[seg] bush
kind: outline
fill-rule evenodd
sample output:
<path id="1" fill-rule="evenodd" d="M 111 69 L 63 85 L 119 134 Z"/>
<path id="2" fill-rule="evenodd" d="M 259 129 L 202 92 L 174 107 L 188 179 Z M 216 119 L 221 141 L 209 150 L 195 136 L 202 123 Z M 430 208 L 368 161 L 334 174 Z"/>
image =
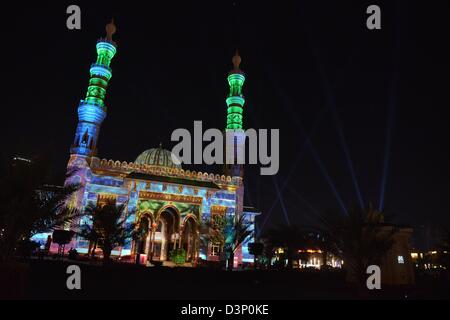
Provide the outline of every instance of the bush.
<path id="1" fill-rule="evenodd" d="M 184 264 L 186 261 L 186 252 L 185 250 L 181 248 L 182 249 L 176 249 L 171 251 L 169 255 L 170 260 L 175 263 L 175 264 L 180 265 Z"/>

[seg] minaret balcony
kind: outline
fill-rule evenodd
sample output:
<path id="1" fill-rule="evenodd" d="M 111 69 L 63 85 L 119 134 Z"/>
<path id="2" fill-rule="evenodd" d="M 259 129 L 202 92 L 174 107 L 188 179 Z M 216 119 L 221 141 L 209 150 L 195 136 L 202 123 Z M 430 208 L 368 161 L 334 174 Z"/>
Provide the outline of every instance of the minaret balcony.
<path id="1" fill-rule="evenodd" d="M 117 51 L 115 42 L 103 38 L 98 40 L 96 45 L 97 51 L 98 54 L 103 51 L 105 51 L 109 52 L 111 58 L 115 55 Z"/>
<path id="2" fill-rule="evenodd" d="M 84 100 L 82 100 L 79 105 L 78 110 L 78 116 L 80 121 L 85 121 L 99 124 L 104 120 L 106 116 L 106 112 L 101 105 L 93 103 L 94 102 L 87 102 Z"/>
<path id="3" fill-rule="evenodd" d="M 116 43 L 113 41 L 106 38 L 101 38 L 97 40 L 97 44 L 102 43 L 108 44 L 114 47 L 114 49 L 116 49 L 115 46 L 116 48 Z"/>
<path id="4" fill-rule="evenodd" d="M 245 75 L 242 73 L 237 73 L 233 71 L 233 72 L 228 75 L 227 79 L 230 84 L 234 82 L 240 85 L 241 86 L 244 84 L 245 80 Z"/>
<path id="5" fill-rule="evenodd" d="M 112 76 L 112 69 L 106 65 L 93 63 L 92 65 L 91 63 L 90 73 L 91 75 L 95 75 L 103 77 L 109 80 Z"/>
<path id="6" fill-rule="evenodd" d="M 72 145 L 70 149 L 71 154 L 75 154 L 79 155 L 88 156 L 92 153 L 94 153 L 89 149 L 84 147 L 80 147 L 78 146 Z"/>
<path id="7" fill-rule="evenodd" d="M 227 106 L 235 106 L 237 105 L 241 107 L 244 105 L 245 101 L 245 99 L 243 97 L 239 96 L 231 96 L 226 99 Z"/>

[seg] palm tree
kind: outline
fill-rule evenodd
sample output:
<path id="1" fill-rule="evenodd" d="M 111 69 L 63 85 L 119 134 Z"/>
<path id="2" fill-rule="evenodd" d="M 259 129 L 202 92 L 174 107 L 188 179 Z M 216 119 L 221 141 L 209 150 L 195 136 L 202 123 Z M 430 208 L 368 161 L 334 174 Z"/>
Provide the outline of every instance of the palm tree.
<path id="1" fill-rule="evenodd" d="M 126 210 L 126 204 L 116 205 L 115 201 L 110 201 L 103 205 L 97 205 L 89 204 L 85 209 L 85 215 L 90 221 L 89 223 L 85 223 L 80 227 L 79 235 L 84 238 L 94 242 L 94 246 L 99 246 L 103 253 L 103 258 L 104 262 L 108 262 L 110 258 L 112 250 L 117 247 L 125 245 L 126 241 L 132 238 L 135 228 L 135 224 L 127 222 L 128 218 L 135 212 Z"/>
<path id="2" fill-rule="evenodd" d="M 0 182 L 0 260 L 6 261 L 11 259 L 19 242 L 27 241 L 35 234 L 44 232 L 48 232 L 58 227 L 63 227 L 69 223 L 76 215 L 76 210 L 69 206 L 70 200 L 73 194 L 79 189 L 79 185 L 69 185 L 59 188 L 51 188 L 45 185 L 48 164 L 45 159 L 38 158 L 28 162 L 11 164 L 6 170 L 3 170 Z"/>
<path id="3" fill-rule="evenodd" d="M 253 236 L 253 231 L 251 230 L 252 224 L 248 222 L 247 215 L 244 213 L 240 215 L 214 215 L 210 220 L 206 221 L 202 224 L 201 240 L 204 245 L 211 243 L 219 246 L 225 252 L 227 269 L 232 270 L 233 268 L 234 256 L 239 247 L 245 242 L 247 238 Z"/>
<path id="4" fill-rule="evenodd" d="M 69 184 L 54 190 L 43 190 L 46 188 L 39 189 L 37 197 L 38 209 L 32 220 L 33 220 L 31 231 L 31 235 L 48 232 L 56 228 L 62 228 L 71 225 L 72 222 L 80 216 L 78 209 L 70 205 L 73 195 L 79 190 L 80 186 L 79 184 Z"/>
<path id="5" fill-rule="evenodd" d="M 233 270 L 234 261 L 234 257 L 235 253 L 240 246 L 250 237 L 255 233 L 251 228 L 252 224 L 248 221 L 246 212 L 242 214 L 228 217 L 226 226 L 225 227 L 225 247 L 224 247 L 227 257 L 227 270 Z"/>
<path id="6" fill-rule="evenodd" d="M 336 256 L 341 258 L 344 262 L 344 266 L 348 271 L 347 276 L 348 280 L 353 282 L 355 281 L 361 285 L 365 283 L 366 271 L 367 267 L 372 264 L 380 264 L 381 259 L 392 246 L 392 236 L 395 231 L 385 232 L 381 232 L 384 225 L 384 215 L 370 207 L 366 210 L 359 210 L 355 207 L 348 211 L 348 215 L 344 215 L 333 211 L 329 211 L 324 215 L 319 217 L 321 225 L 320 230 L 327 242 L 327 249 Z"/>
<path id="7" fill-rule="evenodd" d="M 201 224 L 200 240 L 205 248 L 209 244 L 213 244 L 219 246 L 222 250 L 225 246 L 226 232 L 226 226 L 228 222 L 226 215 L 218 214 L 214 214 L 216 215 L 212 215 L 210 219 L 203 221 L 202 226 Z"/>

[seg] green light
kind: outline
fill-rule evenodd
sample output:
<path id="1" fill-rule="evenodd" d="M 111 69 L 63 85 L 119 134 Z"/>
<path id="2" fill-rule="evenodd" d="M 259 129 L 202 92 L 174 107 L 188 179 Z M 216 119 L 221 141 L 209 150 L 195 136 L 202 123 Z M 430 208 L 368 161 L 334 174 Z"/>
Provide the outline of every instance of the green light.
<path id="1" fill-rule="evenodd" d="M 85 101 L 101 107 L 105 109 L 104 102 L 106 95 L 106 90 L 110 79 L 112 75 L 110 65 L 112 59 L 116 53 L 116 47 L 111 43 L 104 40 L 100 40 L 96 45 L 97 51 L 97 58 L 96 63 L 91 66 L 89 85 L 88 88 Z"/>
<path id="2" fill-rule="evenodd" d="M 242 108 L 238 106 L 232 106 L 227 109 L 229 115 L 230 114 L 235 113 L 242 114 L 243 112 L 243 108 Z"/>
<path id="3" fill-rule="evenodd" d="M 105 88 L 105 90 L 108 84 L 108 82 L 106 80 L 96 77 L 94 77 L 90 79 L 89 83 L 90 85 L 94 85 Z"/>
<path id="4" fill-rule="evenodd" d="M 226 101 L 228 107 L 227 110 L 227 129 L 243 129 L 243 108 L 245 100 L 242 94 L 242 88 L 245 81 L 245 77 L 243 73 L 239 70 L 233 70 L 233 72 L 229 74 L 228 79 L 230 90 L 228 97 Z"/>
<path id="5" fill-rule="evenodd" d="M 97 55 L 98 55 L 96 63 L 102 65 L 109 67 L 110 63 L 112 59 L 116 53 L 116 49 L 114 45 L 108 42 L 102 41 L 101 41 L 97 43 Z"/>

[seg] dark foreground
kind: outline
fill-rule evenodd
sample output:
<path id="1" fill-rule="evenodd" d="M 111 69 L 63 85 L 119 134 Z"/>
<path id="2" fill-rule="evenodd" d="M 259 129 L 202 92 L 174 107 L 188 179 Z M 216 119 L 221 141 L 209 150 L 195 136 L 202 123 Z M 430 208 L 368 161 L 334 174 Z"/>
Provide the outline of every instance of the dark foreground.
<path id="1" fill-rule="evenodd" d="M 68 290 L 66 284 L 69 274 L 65 273 L 70 263 L 58 261 L 31 261 L 10 266 L 0 265 L 1 279 L 0 298 L 5 299 L 146 299 L 241 299 L 249 300 L 256 299 L 280 299 L 284 300 L 301 299 L 448 299 L 450 295 L 450 283 L 432 279 L 419 278 L 416 286 L 409 288 L 384 288 L 376 292 L 362 292 L 347 284 L 344 272 L 295 271 L 270 271 L 266 270 L 230 272 L 203 268 L 170 268 L 158 267 L 148 268 L 140 266 L 124 264 L 115 264 L 107 266 L 97 266 L 77 263 L 81 269 L 81 290 Z"/>

